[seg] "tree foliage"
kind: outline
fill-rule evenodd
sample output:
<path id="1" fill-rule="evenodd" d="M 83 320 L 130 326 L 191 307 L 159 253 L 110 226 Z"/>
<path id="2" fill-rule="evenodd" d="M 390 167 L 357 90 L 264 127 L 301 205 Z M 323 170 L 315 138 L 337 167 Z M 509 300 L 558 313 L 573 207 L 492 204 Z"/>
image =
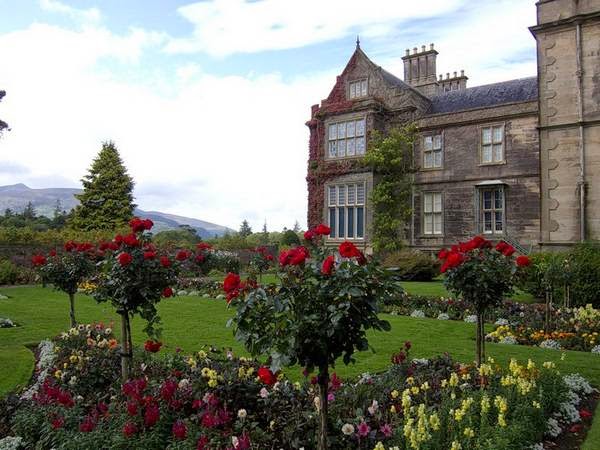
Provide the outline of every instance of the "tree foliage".
<path id="1" fill-rule="evenodd" d="M 8 129 L 8 124 L 5 122 L 1 120 L 0 121 L 0 138 L 2 134 L 2 132 L 6 129 Z M 6 94 L 7 93 L 3 90 L 0 90 L 0 102 L 2 99 Z"/>
<path id="2" fill-rule="evenodd" d="M 372 135 L 370 144 L 363 162 L 372 170 L 376 179 L 370 197 L 373 208 L 372 242 L 374 250 L 379 253 L 385 253 L 399 250 L 403 247 L 404 229 L 411 216 L 412 175 L 415 170 L 413 162 L 413 144 L 416 133 L 416 128 L 413 124 L 400 128 L 395 128 L 386 134 L 375 131 Z"/>
<path id="3" fill-rule="evenodd" d="M 82 194 L 76 195 L 80 203 L 73 212 L 70 224 L 73 228 L 83 230 L 105 229 L 112 230 L 125 226 L 132 217 L 135 206 L 133 202 L 133 191 L 134 183 L 132 177 L 128 174 L 117 149 L 113 142 L 103 142 L 101 150 L 90 167 L 89 172 L 82 180 L 84 190 Z"/>
<path id="4" fill-rule="evenodd" d="M 244 219 L 240 227 L 239 234 L 241 237 L 245 238 L 251 235 L 252 233 L 252 229 L 247 220 L 245 219 Z"/>

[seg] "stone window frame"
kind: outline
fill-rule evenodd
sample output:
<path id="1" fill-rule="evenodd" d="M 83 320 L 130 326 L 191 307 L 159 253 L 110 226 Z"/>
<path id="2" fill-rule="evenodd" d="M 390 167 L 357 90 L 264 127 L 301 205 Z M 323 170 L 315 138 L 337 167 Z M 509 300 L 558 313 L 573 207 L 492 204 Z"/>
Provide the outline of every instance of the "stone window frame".
<path id="1" fill-rule="evenodd" d="M 343 177 L 331 180 L 324 185 L 324 221 L 331 229 L 331 234 L 327 237 L 327 241 L 333 243 L 342 242 L 346 240 L 354 242 L 367 242 L 368 207 L 369 181 L 366 177 L 355 178 L 357 177 Z M 347 187 L 360 185 L 361 183 L 363 187 L 363 201 L 358 203 L 356 187 L 354 192 L 355 201 L 352 205 L 348 204 L 348 194 Z M 337 236 L 337 224 L 339 220 L 339 208 L 344 207 L 344 216 L 345 224 L 343 237 Z M 353 219 L 353 237 L 348 237 L 348 208 L 354 208 Z M 358 215 L 356 211 L 357 207 L 362 207 L 362 236 L 357 236 L 358 226 Z M 344 205 L 339 205 L 339 192 L 336 188 L 340 186 L 345 186 L 346 190 L 344 202 Z M 330 187 L 336 187 L 335 197 L 335 206 L 330 203 Z M 335 227 L 331 226 L 330 212 L 330 208 L 335 208 Z"/>
<path id="2" fill-rule="evenodd" d="M 434 190 L 430 190 L 426 191 L 422 191 L 420 204 L 421 208 L 420 220 L 421 224 L 420 236 L 423 238 L 439 238 L 445 236 L 445 207 L 444 209 L 445 202 L 445 198 L 444 191 Z M 441 209 L 439 213 L 441 221 L 440 227 L 441 233 L 435 233 L 434 221 L 432 223 L 432 233 L 425 233 L 425 215 L 429 213 L 425 213 L 425 199 L 426 195 L 434 195 L 439 193 L 440 197 L 440 201 Z M 433 211 L 430 214 L 434 215 L 437 212 Z M 433 199 L 432 197 L 432 211 L 433 209 Z"/>
<path id="3" fill-rule="evenodd" d="M 479 157 L 479 166 L 484 166 L 499 165 L 506 164 L 506 122 L 495 122 L 493 123 L 489 123 L 483 124 L 478 126 L 478 135 Z M 490 145 L 492 149 L 492 162 L 484 162 L 483 159 L 483 130 L 491 127 L 492 131 L 492 140 Z M 494 153 L 493 149 L 494 143 L 494 138 L 493 129 L 498 127 L 502 127 L 502 138 L 501 142 L 502 146 L 502 160 L 496 161 L 494 159 Z"/>
<path id="4" fill-rule="evenodd" d="M 369 77 L 362 77 L 356 79 L 348 80 L 347 87 L 347 97 L 349 100 L 353 100 L 365 98 L 369 96 Z M 361 91 L 360 95 L 356 94 L 352 97 L 352 85 L 356 86 L 358 84 Z M 365 88 L 363 92 L 362 85 L 363 81 L 365 84 Z"/>
<path id="5" fill-rule="evenodd" d="M 506 235 L 506 230 L 507 220 L 506 216 L 507 210 L 507 203 L 506 199 L 507 189 L 505 184 L 491 184 L 487 185 L 480 185 L 476 186 L 477 225 L 478 223 L 477 232 L 487 236 L 497 237 Z M 502 208 L 496 208 L 494 204 L 491 209 L 485 209 L 483 204 L 484 200 L 483 193 L 485 191 L 500 191 L 502 194 Z M 487 210 L 494 215 L 492 222 L 492 231 L 485 231 L 485 219 L 484 215 Z M 495 214 L 498 210 L 502 212 L 502 231 L 496 231 L 496 225 Z"/>
<path id="6" fill-rule="evenodd" d="M 329 161 L 357 159 L 364 157 L 367 151 L 368 141 L 368 114 L 362 112 L 357 114 L 345 115 L 331 118 L 325 122 L 324 131 L 325 135 L 324 144 L 324 152 L 325 160 Z M 364 154 L 357 154 L 355 149 L 355 154 L 350 156 L 347 155 L 347 147 L 345 156 L 342 157 L 338 156 L 333 157 L 329 155 L 330 130 L 330 126 L 346 122 L 358 121 L 359 119 L 364 121 Z M 347 137 L 343 140 L 347 142 Z M 338 137 L 335 142 L 340 140 Z"/>
<path id="7" fill-rule="evenodd" d="M 445 144 L 444 140 L 445 136 L 444 129 L 440 130 L 432 131 L 422 134 L 421 145 L 421 171 L 435 171 L 444 169 L 445 161 Z M 426 151 L 434 153 L 436 149 L 428 150 L 425 149 L 425 142 L 426 138 L 431 137 L 433 142 L 433 137 L 439 135 L 440 137 L 440 144 L 441 162 L 440 166 L 436 166 L 428 167 L 425 166 L 425 155 Z"/>

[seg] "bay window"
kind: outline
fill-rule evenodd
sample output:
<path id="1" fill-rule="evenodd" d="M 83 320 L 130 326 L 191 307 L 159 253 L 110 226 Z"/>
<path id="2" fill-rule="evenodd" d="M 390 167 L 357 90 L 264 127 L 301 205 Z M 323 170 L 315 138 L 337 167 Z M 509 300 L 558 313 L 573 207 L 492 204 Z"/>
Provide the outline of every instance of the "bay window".
<path id="1" fill-rule="evenodd" d="M 365 182 L 357 183 L 342 183 L 328 186 L 328 224 L 331 229 L 330 238 L 341 239 L 363 239 L 365 226 Z"/>

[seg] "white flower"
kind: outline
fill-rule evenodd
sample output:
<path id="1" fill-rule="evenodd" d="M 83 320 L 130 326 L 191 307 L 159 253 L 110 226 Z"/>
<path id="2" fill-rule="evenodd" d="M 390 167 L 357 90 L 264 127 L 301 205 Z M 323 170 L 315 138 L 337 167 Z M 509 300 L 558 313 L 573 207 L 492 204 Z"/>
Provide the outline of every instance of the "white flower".
<path id="1" fill-rule="evenodd" d="M 265 398 L 267 398 L 269 394 L 268 390 L 267 389 L 263 387 L 259 393 L 260 397 Z"/>
<path id="2" fill-rule="evenodd" d="M 594 346 L 591 350 L 591 352 L 596 354 L 600 354 L 600 345 L 598 345 Z"/>
<path id="3" fill-rule="evenodd" d="M 514 345 L 518 343 L 515 337 L 511 335 L 510 336 L 506 336 L 499 341 L 500 344 Z"/>
<path id="4" fill-rule="evenodd" d="M 343 425 L 341 429 L 343 434 L 348 436 L 353 434 L 355 431 L 354 425 L 347 423 Z"/>
<path id="5" fill-rule="evenodd" d="M 375 415 L 378 409 L 378 402 L 375 400 L 373 400 L 371 406 L 367 407 L 368 411 L 371 415 Z"/>
<path id="6" fill-rule="evenodd" d="M 239 445 L 239 441 L 237 437 L 236 436 L 232 436 L 232 444 L 234 448 L 237 448 Z"/>
<path id="7" fill-rule="evenodd" d="M 106 335 L 110 335 L 112 333 L 112 329 L 109 327 L 107 328 L 106 328 L 104 332 L 105 332 Z"/>
<path id="8" fill-rule="evenodd" d="M 190 383 L 191 382 L 187 379 L 185 378 L 181 380 L 180 380 L 178 384 L 178 388 L 181 389 L 185 389 L 189 387 Z"/>
<path id="9" fill-rule="evenodd" d="M 321 405 L 320 399 L 319 397 L 315 397 L 313 400 L 314 405 L 316 410 L 319 411 L 320 411 Z"/>
<path id="10" fill-rule="evenodd" d="M 475 315 L 467 315 L 463 320 L 468 323 L 476 323 L 477 321 L 477 316 Z"/>
<path id="11" fill-rule="evenodd" d="M 410 315 L 410 317 L 417 318 L 423 318 L 425 317 L 425 313 L 421 310 L 414 310 Z"/>
<path id="12" fill-rule="evenodd" d="M 2 439 L 0 439 L 0 450 L 16 450 L 23 447 L 21 447 L 22 441 L 23 441 L 21 437 L 17 436 L 9 436 Z"/>
<path id="13" fill-rule="evenodd" d="M 77 378 L 76 376 L 72 376 L 69 381 L 69 385 L 73 386 L 74 385 L 77 383 Z"/>
<path id="14" fill-rule="evenodd" d="M 495 323 L 496 326 L 504 326 L 509 324 L 509 321 L 506 319 L 502 318 L 498 318 Z"/>
<path id="15" fill-rule="evenodd" d="M 569 402 L 565 402 L 560 405 L 558 413 L 555 413 L 555 415 L 563 419 L 568 423 L 575 423 L 581 421 L 580 415 L 577 409 L 574 405 Z"/>
<path id="16" fill-rule="evenodd" d="M 530 450 L 544 450 L 544 446 L 543 443 L 536 443 L 529 447 Z"/>
<path id="17" fill-rule="evenodd" d="M 437 316 L 437 320 L 449 320 L 449 315 L 446 313 L 441 313 Z"/>
<path id="18" fill-rule="evenodd" d="M 238 418 L 242 419 L 242 420 L 246 418 L 247 416 L 247 411 L 244 409 L 239 409 L 237 414 Z"/>
<path id="19" fill-rule="evenodd" d="M 540 343 L 538 347 L 543 348 L 555 350 L 559 350 L 562 348 L 561 347 L 560 343 L 556 341 L 551 339 L 547 339 Z"/>
<path id="20" fill-rule="evenodd" d="M 582 392 L 586 394 L 591 394 L 593 391 L 593 389 L 587 380 L 578 374 L 570 374 L 563 377 L 564 382 L 570 390 L 580 393 Z"/>
<path id="21" fill-rule="evenodd" d="M 556 437 L 562 433 L 562 430 L 557 420 L 553 418 L 549 418 L 547 422 L 546 432 L 549 436 L 554 437 Z"/>
<path id="22" fill-rule="evenodd" d="M 429 360 L 426 358 L 416 358 L 411 361 L 416 365 L 419 365 L 426 366 L 429 364 Z"/>

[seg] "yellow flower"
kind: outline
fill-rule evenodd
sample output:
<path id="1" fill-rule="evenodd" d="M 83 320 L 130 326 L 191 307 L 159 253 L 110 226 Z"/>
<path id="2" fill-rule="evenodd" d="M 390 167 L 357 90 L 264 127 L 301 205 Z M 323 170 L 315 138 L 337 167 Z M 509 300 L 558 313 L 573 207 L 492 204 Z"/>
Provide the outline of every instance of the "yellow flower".
<path id="1" fill-rule="evenodd" d="M 213 388 L 217 386 L 218 385 L 218 381 L 215 379 L 210 379 L 208 382 L 208 386 Z"/>
<path id="2" fill-rule="evenodd" d="M 484 394 L 482 397 L 480 405 L 481 407 L 481 414 L 487 414 L 489 411 L 491 404 L 490 406 L 490 401 L 488 396 L 486 395 L 488 394 Z"/>
<path id="3" fill-rule="evenodd" d="M 206 367 L 203 367 L 201 371 L 201 376 L 206 378 L 208 377 L 210 372 L 210 368 Z"/>
<path id="4" fill-rule="evenodd" d="M 457 441 L 453 441 L 451 446 L 451 450 L 461 450 L 462 448 L 461 444 Z"/>
<path id="5" fill-rule="evenodd" d="M 421 386 L 421 390 L 424 391 L 426 391 L 430 389 L 429 383 L 426 380 Z"/>
<path id="6" fill-rule="evenodd" d="M 456 373 L 453 372 L 450 377 L 449 384 L 451 387 L 455 387 L 458 386 L 459 382 L 459 379 Z"/>
<path id="7" fill-rule="evenodd" d="M 536 409 L 540 409 L 541 408 L 541 404 L 537 401 L 533 401 L 533 405 Z"/>
<path id="8" fill-rule="evenodd" d="M 373 450 L 385 450 L 385 448 L 382 442 L 378 442 L 374 448 Z"/>
<path id="9" fill-rule="evenodd" d="M 394 405 L 393 404 L 390 408 L 390 412 L 393 414 L 396 414 L 397 411 Z"/>
<path id="10" fill-rule="evenodd" d="M 547 369 L 554 369 L 556 367 L 555 363 L 550 361 L 547 361 L 543 363 L 543 367 Z"/>
<path id="11" fill-rule="evenodd" d="M 74 364 L 78 362 L 79 358 L 79 357 L 75 355 L 71 355 L 69 359 L 72 364 Z"/>
<path id="12" fill-rule="evenodd" d="M 420 394 L 418 393 L 420 392 L 419 388 L 420 387 L 414 386 L 412 387 L 411 388 L 411 393 L 414 395 Z"/>
<path id="13" fill-rule="evenodd" d="M 207 356 L 206 352 L 202 351 L 199 351 L 197 354 L 200 359 L 206 359 L 207 357 Z"/>
<path id="14" fill-rule="evenodd" d="M 394 399 L 397 399 L 400 394 L 399 393 L 397 390 L 393 390 L 391 393 L 391 397 Z"/>
<path id="15" fill-rule="evenodd" d="M 439 430 L 440 426 L 440 420 L 438 415 L 436 414 L 438 413 L 434 413 L 430 416 L 429 420 L 432 430 L 437 431 Z"/>
<path id="16" fill-rule="evenodd" d="M 55 378 L 60 379 L 62 375 L 62 371 L 60 370 L 56 370 L 54 373 Z"/>
<path id="17" fill-rule="evenodd" d="M 414 383 L 414 379 L 413 377 L 409 377 L 406 379 L 406 383 L 409 385 L 413 385 Z"/>
<path id="18" fill-rule="evenodd" d="M 467 427 L 466 429 L 465 427 L 464 433 L 465 437 L 469 438 L 473 438 L 475 435 L 475 433 L 473 429 L 469 427 Z"/>

